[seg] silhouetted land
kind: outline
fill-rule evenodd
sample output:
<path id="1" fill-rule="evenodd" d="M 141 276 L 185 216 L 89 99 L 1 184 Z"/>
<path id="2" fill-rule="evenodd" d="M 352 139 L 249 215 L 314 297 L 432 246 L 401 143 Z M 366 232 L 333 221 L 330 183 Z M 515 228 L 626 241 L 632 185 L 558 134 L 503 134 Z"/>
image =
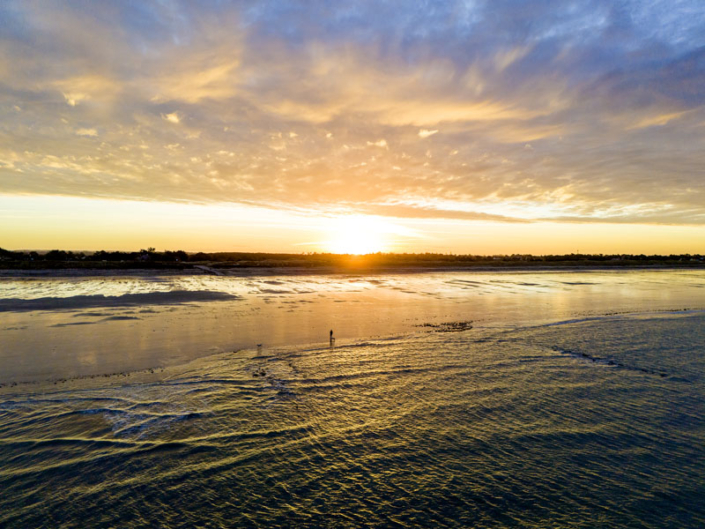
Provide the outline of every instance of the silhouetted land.
<path id="1" fill-rule="evenodd" d="M 0 270 L 50 270 L 73 269 L 128 270 L 150 270 L 213 271 L 239 269 L 300 269 L 306 271 L 343 271 L 353 269 L 378 270 L 413 269 L 450 269 L 495 268 L 499 269 L 578 268 L 656 267 L 705 268 L 705 257 L 699 254 L 662 255 L 604 254 L 532 255 L 469 255 L 426 253 L 377 253 L 360 256 L 325 253 L 292 254 L 276 253 L 248 253 L 244 252 L 188 253 L 180 250 L 159 252 L 152 248 L 136 252 L 104 251 L 89 253 L 55 250 L 43 253 L 5 250 L 0 248 Z"/>

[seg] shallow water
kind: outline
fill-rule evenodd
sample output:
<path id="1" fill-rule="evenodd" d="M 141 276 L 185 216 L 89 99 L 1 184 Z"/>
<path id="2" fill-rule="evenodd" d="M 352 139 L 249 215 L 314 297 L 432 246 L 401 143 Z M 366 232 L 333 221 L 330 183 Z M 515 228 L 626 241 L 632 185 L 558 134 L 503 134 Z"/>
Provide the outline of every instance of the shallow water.
<path id="1" fill-rule="evenodd" d="M 704 527 L 705 523 L 705 321 L 702 273 L 624 273 L 612 274 L 433 275 L 365 278 L 289 278 L 315 285 L 311 290 L 325 293 L 312 314 L 321 319 L 336 298 L 345 306 L 369 296 L 402 332 L 395 336 L 340 339 L 337 346 L 291 345 L 224 351 L 183 362 L 117 376 L 54 380 L 53 375 L 27 384 L 4 384 L 0 400 L 0 527 L 362 527 Z M 232 289 L 226 291 L 239 299 L 158 306 L 140 325 L 164 321 L 166 307 L 203 321 L 243 303 L 256 304 L 259 294 Z M 9 312 L 2 315 L 54 324 L 52 317 L 71 319 L 75 307 L 68 310 Z M 257 314 L 300 321 L 281 304 L 309 294 L 288 294 Z M 364 311 L 336 313 L 339 318 L 364 318 L 357 329 L 379 329 L 371 300 Z M 363 286 L 370 278 L 409 292 L 396 295 Z M 122 322 L 113 321 L 54 329 L 102 329 Z M 87 283 L 74 287 L 75 296 L 98 295 Z M 454 287 L 457 281 L 477 281 L 469 294 Z M 40 284 L 33 298 L 59 297 Z M 206 327 L 202 342 L 226 340 Z M 122 338 L 144 348 L 139 332 Z M 278 322 L 300 340 L 295 323 Z M 439 322 L 475 320 L 472 328 Z M 136 292 L 130 289 L 108 291 L 115 296 Z M 523 290 L 516 282 L 535 283 Z M 171 290 L 188 290 L 179 282 Z"/>
<path id="2" fill-rule="evenodd" d="M 358 339 L 404 334 L 418 330 L 420 325 L 454 321 L 471 321 L 475 327 L 515 326 L 601 315 L 610 312 L 665 311 L 705 307 L 705 271 L 651 271 L 439 273 L 358 275 L 229 277 L 161 275 L 80 277 L 0 278 L 0 384 L 32 380 L 56 379 L 121 372 L 176 365 L 211 354 L 264 345 L 268 347 L 297 344 L 327 343 L 330 328 L 334 330 L 339 344 Z"/>

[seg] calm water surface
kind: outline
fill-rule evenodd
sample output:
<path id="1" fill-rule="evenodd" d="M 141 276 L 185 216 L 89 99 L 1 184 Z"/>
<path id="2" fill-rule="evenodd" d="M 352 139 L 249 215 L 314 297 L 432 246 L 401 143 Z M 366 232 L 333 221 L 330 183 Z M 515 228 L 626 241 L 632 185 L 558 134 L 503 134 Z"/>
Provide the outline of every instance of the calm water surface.
<path id="1" fill-rule="evenodd" d="M 225 277 L 156 275 L 55 278 L 0 278 L 0 383 L 105 374 L 176 365 L 211 354 L 246 348 L 326 343 L 330 329 L 334 329 L 338 344 L 360 339 L 405 334 L 420 330 L 420 325 L 469 320 L 476 327 L 515 327 L 622 312 L 647 312 L 705 308 L 705 271 L 628 271 L 545 273 L 444 273 L 371 275 Z"/>
<path id="2" fill-rule="evenodd" d="M 705 518 L 705 272 L 689 271 L 495 274 L 443 273 L 393 276 L 227 277 L 124 277 L 0 280 L 0 383 L 0 527 L 704 527 Z M 339 339 L 335 348 L 323 343 L 332 327 Z"/>

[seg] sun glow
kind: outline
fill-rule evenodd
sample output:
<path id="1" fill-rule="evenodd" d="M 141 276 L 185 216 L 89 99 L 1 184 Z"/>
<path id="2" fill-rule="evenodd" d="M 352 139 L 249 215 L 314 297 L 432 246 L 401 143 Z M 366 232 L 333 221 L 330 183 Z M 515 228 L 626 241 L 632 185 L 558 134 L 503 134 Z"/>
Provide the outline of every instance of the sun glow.
<path id="1" fill-rule="evenodd" d="M 330 237 L 326 244 L 327 250 L 333 253 L 346 254 L 365 254 L 388 251 L 390 243 L 389 234 L 394 232 L 394 226 L 379 219 L 365 216 L 347 216 L 333 220 L 332 225 L 329 229 Z"/>

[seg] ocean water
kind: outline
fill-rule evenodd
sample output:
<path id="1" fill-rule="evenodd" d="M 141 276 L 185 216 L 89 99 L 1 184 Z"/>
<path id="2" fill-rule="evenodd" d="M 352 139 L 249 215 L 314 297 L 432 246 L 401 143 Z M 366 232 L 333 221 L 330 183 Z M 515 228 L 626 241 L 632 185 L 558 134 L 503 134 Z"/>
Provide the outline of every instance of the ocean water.
<path id="1" fill-rule="evenodd" d="M 166 278 L 5 278 L 0 309 L 3 342 L 0 352 L 0 527 L 704 527 L 705 523 L 705 278 L 704 272 L 663 272 L 542 274 L 432 274 L 352 277 Z M 172 329 L 185 353 L 169 356 L 170 341 L 153 351 L 149 327 Z M 340 336 L 333 347 L 325 343 L 329 326 Z M 213 319 L 238 320 L 244 324 L 220 326 Z M 69 364 L 55 373 L 46 367 Z M 61 345 L 73 341 L 75 352 Z"/>
<path id="2" fill-rule="evenodd" d="M 472 322 L 474 328 L 523 326 L 597 316 L 618 312 L 650 312 L 705 308 L 705 270 L 651 271 L 441 273 L 259 276 L 125 275 L 0 277 L 0 384 L 91 376 L 179 365 L 204 356 L 240 349 L 326 343 L 332 328 L 338 344 L 356 340 L 412 333 L 448 321 Z"/>

